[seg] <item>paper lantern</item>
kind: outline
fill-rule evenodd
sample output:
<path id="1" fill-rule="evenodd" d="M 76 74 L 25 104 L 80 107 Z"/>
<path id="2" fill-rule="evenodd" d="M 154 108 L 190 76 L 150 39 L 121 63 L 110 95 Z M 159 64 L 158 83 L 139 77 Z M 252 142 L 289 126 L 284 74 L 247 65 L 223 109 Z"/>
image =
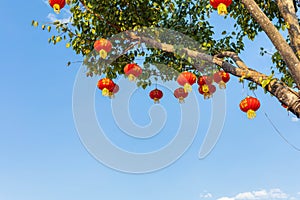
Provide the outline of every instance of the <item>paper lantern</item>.
<path id="1" fill-rule="evenodd" d="M 94 44 L 94 49 L 98 52 L 99 52 L 101 58 L 105 59 L 106 58 L 108 53 L 111 51 L 112 47 L 112 45 L 110 41 L 106 39 L 102 38 L 100 39 L 95 41 Z"/>
<path id="2" fill-rule="evenodd" d="M 223 71 L 219 71 L 215 73 L 214 72 L 213 78 L 216 83 L 218 83 L 220 89 L 225 89 L 226 87 L 226 83 L 230 80 L 230 76 L 229 73 Z"/>
<path id="3" fill-rule="evenodd" d="M 49 0 L 49 2 L 48 0 L 49 4 L 53 9 L 55 13 L 59 14 L 61 9 L 65 6 L 66 3 L 65 0 Z"/>
<path id="4" fill-rule="evenodd" d="M 142 68 L 138 65 L 134 63 L 132 64 L 128 64 L 124 67 L 124 71 L 125 75 L 127 75 L 129 80 L 131 81 L 135 81 L 139 75 L 140 76 L 142 73 Z"/>
<path id="5" fill-rule="evenodd" d="M 188 96 L 188 92 L 185 91 L 184 88 L 180 87 L 181 88 L 177 88 L 174 92 L 174 96 L 179 100 L 179 103 L 184 103 L 184 99 Z"/>
<path id="6" fill-rule="evenodd" d="M 204 96 L 204 99 L 208 99 L 208 98 L 212 97 L 213 93 L 215 93 L 216 89 L 217 88 L 213 85 L 211 84 L 209 85 L 205 84 L 203 85 L 199 85 L 198 91 L 200 91 L 198 92 Z"/>
<path id="7" fill-rule="evenodd" d="M 162 91 L 158 89 L 156 89 L 152 90 L 149 94 L 150 98 L 154 100 L 154 103 L 159 103 L 159 101 L 163 96 L 163 92 Z"/>
<path id="8" fill-rule="evenodd" d="M 249 96 L 247 97 L 241 101 L 239 105 L 241 110 L 242 110 L 242 111 L 247 113 L 247 117 L 250 119 L 252 119 L 256 117 L 256 112 L 260 107 L 260 103 L 258 99 L 254 97 Z"/>
<path id="9" fill-rule="evenodd" d="M 183 72 L 178 75 L 177 80 L 178 84 L 184 87 L 185 92 L 191 92 L 192 90 L 192 86 L 196 81 L 197 78 L 196 75 L 190 72 L 186 71 Z"/>
<path id="10" fill-rule="evenodd" d="M 102 95 L 104 96 L 108 96 L 110 95 L 110 91 L 111 92 L 114 90 L 115 86 L 115 84 L 111 79 L 107 78 L 102 78 L 104 79 L 100 79 L 97 84 L 97 86 L 101 91 L 102 89 Z"/>
<path id="11" fill-rule="evenodd" d="M 230 6 L 231 2 L 232 4 L 232 0 L 210 0 L 210 5 L 215 9 L 217 9 L 219 15 L 225 15 L 229 12 L 227 12 L 227 7 Z"/>

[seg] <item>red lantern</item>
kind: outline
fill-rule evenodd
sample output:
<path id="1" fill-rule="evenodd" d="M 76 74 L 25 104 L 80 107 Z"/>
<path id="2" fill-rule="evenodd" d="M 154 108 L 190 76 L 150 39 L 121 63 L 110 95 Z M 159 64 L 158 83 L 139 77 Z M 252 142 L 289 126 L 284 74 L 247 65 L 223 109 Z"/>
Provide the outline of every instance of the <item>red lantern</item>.
<path id="1" fill-rule="evenodd" d="M 163 96 L 163 92 L 162 91 L 158 89 L 156 89 L 152 90 L 149 94 L 150 98 L 154 100 L 154 103 L 159 103 L 159 101 Z"/>
<path id="2" fill-rule="evenodd" d="M 109 90 L 109 96 L 110 98 L 114 98 L 115 94 L 119 91 L 119 85 L 115 84 L 113 88 Z"/>
<path id="3" fill-rule="evenodd" d="M 108 96 L 110 95 L 110 91 L 111 92 L 114 90 L 115 86 L 115 84 L 111 79 L 107 78 L 102 78 L 104 79 L 100 79 L 98 82 L 97 86 L 101 91 L 102 89 L 102 95 L 104 96 Z"/>
<path id="4" fill-rule="evenodd" d="M 125 75 L 127 75 L 129 80 L 131 81 L 135 81 L 137 77 L 141 75 L 142 73 L 142 69 L 139 65 L 132 63 L 134 64 L 128 64 L 124 67 L 124 71 Z"/>
<path id="5" fill-rule="evenodd" d="M 227 8 L 232 2 L 232 0 L 210 0 L 210 4 L 213 8 L 218 10 L 218 14 L 221 15 L 225 15 L 229 12 L 227 12 Z"/>
<path id="6" fill-rule="evenodd" d="M 205 85 L 200 85 L 198 89 L 199 93 L 203 95 L 205 100 L 206 99 L 207 99 L 211 97 L 216 90 L 216 87 L 214 85 L 210 84 L 211 85 L 203 84 Z"/>
<path id="7" fill-rule="evenodd" d="M 180 88 L 182 87 L 178 88 L 174 91 L 174 95 L 178 100 L 179 98 L 179 103 L 184 103 L 184 99 L 188 96 L 188 92 L 185 92 L 184 88 Z"/>
<path id="8" fill-rule="evenodd" d="M 247 113 L 247 117 L 250 119 L 252 119 L 256 117 L 256 115 L 255 111 L 257 111 L 259 109 L 260 105 L 260 103 L 258 99 L 254 97 L 249 96 L 247 97 L 241 101 L 239 106 L 242 111 Z"/>
<path id="9" fill-rule="evenodd" d="M 94 45 L 94 49 L 98 52 L 99 52 L 101 58 L 105 59 L 107 57 L 107 53 L 111 51 L 112 47 L 112 45 L 110 41 L 106 39 L 102 38 L 100 39 L 95 41 Z"/>
<path id="10" fill-rule="evenodd" d="M 198 85 L 202 85 L 206 84 L 209 85 L 213 83 L 213 78 L 210 76 L 203 75 L 205 76 L 201 76 L 198 78 L 198 82 L 197 80 Z"/>
<path id="11" fill-rule="evenodd" d="M 55 13 L 59 14 L 61 9 L 65 6 L 66 3 L 65 0 L 50 0 L 48 1 L 50 5 L 54 10 Z"/>
<path id="12" fill-rule="evenodd" d="M 180 74 L 179 75 L 177 79 L 178 84 L 184 87 L 185 92 L 191 92 L 192 90 L 192 86 L 196 81 L 196 75 L 190 72 L 186 71 L 185 71 Z"/>
<path id="13" fill-rule="evenodd" d="M 219 88 L 221 89 L 225 89 L 226 88 L 226 84 L 230 79 L 230 77 L 229 73 L 227 73 L 223 71 L 217 71 L 219 72 L 214 73 L 213 77 L 215 82 L 219 84 Z"/>

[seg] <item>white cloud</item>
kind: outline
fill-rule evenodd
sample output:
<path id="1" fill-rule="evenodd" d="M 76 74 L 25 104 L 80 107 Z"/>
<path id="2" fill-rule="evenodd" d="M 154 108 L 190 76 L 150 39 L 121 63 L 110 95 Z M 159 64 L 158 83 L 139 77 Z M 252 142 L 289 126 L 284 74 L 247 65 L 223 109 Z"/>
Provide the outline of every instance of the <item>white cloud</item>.
<path id="1" fill-rule="evenodd" d="M 287 199 L 288 197 L 288 195 L 280 190 L 281 189 L 276 188 L 278 189 L 271 189 L 269 193 L 270 193 L 270 197 L 276 199 Z"/>
<path id="2" fill-rule="evenodd" d="M 200 194 L 200 198 L 211 198 L 214 196 L 210 193 L 206 192 L 202 194 Z"/>
<path id="3" fill-rule="evenodd" d="M 235 196 L 235 199 L 242 199 L 240 200 L 244 199 L 251 200 L 256 199 L 255 195 L 251 192 L 243 192 L 245 193 L 240 193 Z"/>
<path id="4" fill-rule="evenodd" d="M 49 13 L 47 17 L 51 22 L 60 21 L 60 23 L 66 23 L 70 21 L 70 17 L 59 19 L 57 18 L 55 14 L 51 13 Z"/>
<path id="5" fill-rule="evenodd" d="M 270 199 L 275 200 L 279 199 L 284 200 L 293 200 L 296 198 L 292 197 L 288 197 L 290 196 L 277 188 L 266 191 L 268 190 L 263 190 L 248 192 L 239 193 L 233 197 L 223 197 L 216 199 L 219 200 L 261 200 L 266 199 L 264 200 Z"/>
<path id="6" fill-rule="evenodd" d="M 259 190 L 261 191 L 256 191 L 252 192 L 254 193 L 254 197 L 255 196 L 262 199 L 264 198 L 268 198 L 268 194 L 266 190 Z"/>
<path id="7" fill-rule="evenodd" d="M 224 197 L 220 197 L 222 198 L 218 198 L 217 200 L 236 200 L 234 198 Z"/>

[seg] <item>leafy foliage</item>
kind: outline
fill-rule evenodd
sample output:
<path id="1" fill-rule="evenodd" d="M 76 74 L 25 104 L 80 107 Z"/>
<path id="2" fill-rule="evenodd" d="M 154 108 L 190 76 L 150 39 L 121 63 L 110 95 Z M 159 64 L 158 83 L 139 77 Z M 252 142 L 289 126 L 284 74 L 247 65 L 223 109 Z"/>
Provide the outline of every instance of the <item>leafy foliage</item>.
<path id="1" fill-rule="evenodd" d="M 97 56 L 97 52 L 93 52 L 93 45 L 96 40 L 100 38 L 110 38 L 118 34 L 123 33 L 129 30 L 137 31 L 145 27 L 154 28 L 163 28 L 177 31 L 189 37 L 193 40 L 198 42 L 199 46 L 196 46 L 192 43 L 181 41 L 184 47 L 201 51 L 214 55 L 220 52 L 228 50 L 238 53 L 244 50 L 244 42 L 248 39 L 253 41 L 262 30 L 256 22 L 251 16 L 240 1 L 233 1 L 232 5 L 228 8 L 229 12 L 226 18 L 235 22 L 233 27 L 229 27 L 222 31 L 221 35 L 216 32 L 215 27 L 219 24 L 214 24 L 212 18 L 216 17 L 216 13 L 211 7 L 208 0 L 203 1 L 195 0 L 134 0 L 130 1 L 124 0 L 114 0 L 110 1 L 96 0 L 73 0 L 69 6 L 71 17 L 69 22 L 54 21 L 51 26 L 42 25 L 42 29 L 50 32 L 53 26 L 58 33 L 49 38 L 49 43 L 55 44 L 65 39 L 67 48 L 71 47 L 77 54 L 81 54 L 85 57 L 84 62 L 89 70 L 87 74 L 89 76 L 104 74 L 110 78 L 115 78 L 119 75 L 123 74 L 123 67 L 128 63 L 143 59 L 144 63 L 144 72 L 137 84 L 144 87 L 152 83 L 148 78 L 153 75 L 159 76 L 162 80 L 169 80 L 174 78 L 176 74 L 168 73 L 167 68 L 160 69 L 160 64 L 156 65 L 158 71 L 153 70 L 149 64 L 163 63 L 179 72 L 188 70 L 200 75 L 206 72 L 194 68 L 195 64 L 182 55 L 165 52 L 161 50 L 150 48 L 135 41 L 123 41 L 124 44 L 117 43 L 123 40 L 114 40 L 114 53 L 122 51 L 122 56 L 118 57 L 112 62 L 106 63 Z M 287 26 L 280 14 L 275 1 L 269 0 L 256 0 L 256 2 L 277 28 L 284 31 Z M 271 69 L 277 69 L 281 74 L 281 80 L 291 87 L 294 83 L 281 56 L 277 52 L 272 55 L 272 61 L 274 64 Z M 182 39 L 174 36 L 166 35 L 163 32 L 155 31 L 150 36 L 167 43 Z M 38 26 L 38 22 L 33 21 L 31 25 Z M 255 89 L 256 85 L 250 84 L 249 87 Z M 126 50 L 132 45 L 133 48 Z"/>

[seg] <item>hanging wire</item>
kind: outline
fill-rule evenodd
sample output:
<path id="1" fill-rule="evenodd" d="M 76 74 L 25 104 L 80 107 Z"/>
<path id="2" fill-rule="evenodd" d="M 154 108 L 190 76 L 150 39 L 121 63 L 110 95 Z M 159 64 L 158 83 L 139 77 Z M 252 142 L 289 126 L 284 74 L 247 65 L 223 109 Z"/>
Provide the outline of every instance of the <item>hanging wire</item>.
<path id="1" fill-rule="evenodd" d="M 300 148 L 299 148 L 290 142 L 279 130 L 275 125 L 268 115 L 267 114 L 263 108 L 263 112 L 265 116 L 278 135 L 290 146 L 297 151 L 299 151 L 300 153 Z M 257 96 L 253 90 L 254 97 L 255 96 L 257 99 Z"/>
<path id="2" fill-rule="evenodd" d="M 279 131 L 275 125 L 268 116 L 267 113 L 264 112 L 265 115 L 268 120 L 272 126 L 281 138 L 289 145 L 293 148 L 298 151 L 300 151 L 300 148 L 299 148 L 287 140 L 287 137 L 286 139 L 280 131 Z"/>

